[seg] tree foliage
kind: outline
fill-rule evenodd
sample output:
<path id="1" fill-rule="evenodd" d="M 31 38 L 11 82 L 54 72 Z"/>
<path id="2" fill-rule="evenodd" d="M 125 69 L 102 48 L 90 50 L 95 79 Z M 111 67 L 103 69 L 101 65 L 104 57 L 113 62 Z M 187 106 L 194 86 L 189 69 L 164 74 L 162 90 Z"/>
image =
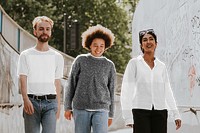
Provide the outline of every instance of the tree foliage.
<path id="1" fill-rule="evenodd" d="M 130 56 L 131 48 L 130 50 L 131 40 L 131 36 L 129 32 L 128 26 L 128 22 L 132 18 L 128 18 L 126 11 L 121 8 L 117 5 L 116 0 L 61 0 L 18 0 L 5 0 L 1 5 L 8 14 L 22 27 L 32 33 L 32 21 L 36 16 L 41 15 L 45 15 L 53 19 L 55 24 L 54 26 L 53 33 L 52 41 L 50 41 L 50 45 L 62 51 L 63 51 L 63 37 L 64 39 L 63 31 L 64 27 L 63 20 L 63 14 L 66 13 L 68 17 L 71 17 L 70 20 L 78 20 L 80 25 L 80 34 L 86 30 L 89 26 L 93 25 L 100 24 L 110 29 L 115 35 L 115 45 L 110 49 L 105 52 L 105 56 L 112 60 L 115 64 L 117 72 L 123 73 L 126 66 L 131 57 Z M 82 48 L 73 50 L 69 49 L 68 48 L 66 53 L 74 57 L 75 57 L 79 54 L 89 52 Z M 135 8 L 135 5 L 132 5 L 133 9 Z M 133 3 L 127 2 L 128 5 Z"/>

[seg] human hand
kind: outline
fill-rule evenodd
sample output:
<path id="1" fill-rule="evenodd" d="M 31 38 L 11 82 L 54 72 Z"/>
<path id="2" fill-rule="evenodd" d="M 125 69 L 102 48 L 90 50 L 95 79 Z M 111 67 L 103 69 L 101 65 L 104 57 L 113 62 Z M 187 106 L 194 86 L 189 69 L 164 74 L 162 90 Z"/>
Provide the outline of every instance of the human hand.
<path id="1" fill-rule="evenodd" d="M 64 115 L 67 120 L 71 120 L 72 115 L 72 111 L 68 110 L 67 112 L 66 110 Z"/>
<path id="2" fill-rule="evenodd" d="M 177 131 L 181 126 L 181 121 L 182 120 L 179 119 L 175 120 L 176 128 Z"/>
<path id="3" fill-rule="evenodd" d="M 24 111 L 26 114 L 31 115 L 34 113 L 34 109 L 31 101 L 27 98 L 28 99 L 24 99 Z"/>
<path id="4" fill-rule="evenodd" d="M 112 119 L 108 119 L 108 128 L 112 123 Z"/>

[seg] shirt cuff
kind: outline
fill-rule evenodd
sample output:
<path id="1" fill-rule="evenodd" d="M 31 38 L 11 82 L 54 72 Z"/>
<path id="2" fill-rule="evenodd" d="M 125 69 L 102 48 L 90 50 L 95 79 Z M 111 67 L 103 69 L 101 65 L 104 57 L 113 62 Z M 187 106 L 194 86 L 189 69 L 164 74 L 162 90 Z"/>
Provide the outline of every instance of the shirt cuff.
<path id="1" fill-rule="evenodd" d="M 134 122 L 132 118 L 127 118 L 129 119 L 125 119 L 125 125 L 132 124 L 134 124 Z"/>
<path id="2" fill-rule="evenodd" d="M 181 117 L 178 110 L 169 110 L 169 114 L 174 120 L 181 119 Z"/>

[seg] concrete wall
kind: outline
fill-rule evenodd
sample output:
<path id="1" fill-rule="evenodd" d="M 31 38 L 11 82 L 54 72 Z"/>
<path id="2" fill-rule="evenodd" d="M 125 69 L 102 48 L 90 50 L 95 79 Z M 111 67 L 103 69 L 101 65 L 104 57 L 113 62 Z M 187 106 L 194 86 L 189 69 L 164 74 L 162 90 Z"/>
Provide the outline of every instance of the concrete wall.
<path id="1" fill-rule="evenodd" d="M 136 56 L 141 53 L 139 41 L 138 37 L 139 31 L 147 29 L 154 29 L 157 35 L 158 41 L 156 52 L 156 56 L 160 59 L 166 63 L 168 70 L 171 82 L 171 84 L 180 113 L 181 113 L 183 126 L 179 132 L 184 133 L 189 133 L 187 132 L 195 133 L 200 132 L 200 121 L 199 123 L 200 115 L 200 86 L 199 82 L 200 72 L 200 60 L 199 62 L 200 53 L 200 1 L 198 0 L 140 0 L 133 17 L 132 30 L 133 38 L 132 55 Z M 196 126 L 195 130 L 192 129 Z M 169 133 L 173 133 L 172 131 Z"/>

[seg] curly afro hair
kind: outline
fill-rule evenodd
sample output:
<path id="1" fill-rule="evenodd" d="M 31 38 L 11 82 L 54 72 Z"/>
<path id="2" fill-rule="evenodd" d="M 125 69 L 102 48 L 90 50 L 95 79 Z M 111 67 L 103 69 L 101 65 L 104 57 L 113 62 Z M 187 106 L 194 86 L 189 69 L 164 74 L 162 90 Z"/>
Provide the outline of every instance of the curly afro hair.
<path id="1" fill-rule="evenodd" d="M 84 32 L 83 32 L 81 36 L 82 38 L 82 44 L 83 48 L 88 49 L 86 50 L 90 50 L 90 46 L 92 42 L 95 38 L 100 38 L 104 40 L 105 42 L 105 49 L 107 49 L 111 47 L 113 44 L 114 46 L 114 39 L 115 39 L 114 35 L 111 31 L 111 30 L 108 29 L 98 24 L 98 25 L 90 27 Z"/>

